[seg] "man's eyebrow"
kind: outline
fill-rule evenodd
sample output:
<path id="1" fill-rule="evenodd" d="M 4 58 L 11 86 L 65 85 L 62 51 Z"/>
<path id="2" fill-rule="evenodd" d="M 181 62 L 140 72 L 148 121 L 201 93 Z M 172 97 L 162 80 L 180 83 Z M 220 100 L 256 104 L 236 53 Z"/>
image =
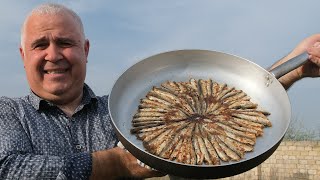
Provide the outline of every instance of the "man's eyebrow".
<path id="1" fill-rule="evenodd" d="M 71 38 L 65 37 L 59 37 L 55 39 L 55 42 L 63 42 L 76 43 L 76 41 Z"/>
<path id="2" fill-rule="evenodd" d="M 47 38 L 43 37 L 38 39 L 37 39 L 31 43 L 31 47 L 34 48 L 35 47 L 40 43 L 42 43 L 47 42 Z"/>

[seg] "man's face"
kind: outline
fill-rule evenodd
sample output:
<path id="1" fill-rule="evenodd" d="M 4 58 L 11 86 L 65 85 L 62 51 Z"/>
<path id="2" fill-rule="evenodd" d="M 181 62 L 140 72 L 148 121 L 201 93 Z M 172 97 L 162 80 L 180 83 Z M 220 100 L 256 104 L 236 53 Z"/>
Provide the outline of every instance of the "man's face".
<path id="1" fill-rule="evenodd" d="M 26 72 L 28 82 L 30 87 L 33 92 L 44 99 L 58 103 L 65 103 L 81 95 L 86 73 L 86 66 L 89 47 L 89 42 L 85 40 L 80 30 L 80 26 L 76 22 L 69 13 L 64 15 L 34 15 L 30 17 L 26 25 L 23 44 L 20 50 Z"/>

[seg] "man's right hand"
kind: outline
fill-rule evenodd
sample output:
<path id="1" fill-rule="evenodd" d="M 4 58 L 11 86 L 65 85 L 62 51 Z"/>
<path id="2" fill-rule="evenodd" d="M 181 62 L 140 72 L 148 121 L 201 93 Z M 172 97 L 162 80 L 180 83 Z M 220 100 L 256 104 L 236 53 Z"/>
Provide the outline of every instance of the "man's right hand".
<path id="1" fill-rule="evenodd" d="M 90 177 L 91 180 L 102 179 L 114 179 L 122 177 L 142 178 L 159 177 L 166 175 L 158 171 L 153 170 L 143 167 L 139 165 L 137 159 L 130 153 L 123 149 L 116 147 L 116 148 L 94 152 L 92 154 L 92 173 Z"/>

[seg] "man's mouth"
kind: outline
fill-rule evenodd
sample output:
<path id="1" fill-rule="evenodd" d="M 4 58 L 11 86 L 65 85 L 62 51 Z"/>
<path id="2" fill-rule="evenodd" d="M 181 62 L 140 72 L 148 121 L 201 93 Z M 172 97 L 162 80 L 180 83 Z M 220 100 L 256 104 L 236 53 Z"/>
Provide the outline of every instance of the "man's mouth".
<path id="1" fill-rule="evenodd" d="M 43 71 L 47 74 L 62 74 L 66 72 L 68 70 L 66 69 L 62 70 L 45 70 Z"/>

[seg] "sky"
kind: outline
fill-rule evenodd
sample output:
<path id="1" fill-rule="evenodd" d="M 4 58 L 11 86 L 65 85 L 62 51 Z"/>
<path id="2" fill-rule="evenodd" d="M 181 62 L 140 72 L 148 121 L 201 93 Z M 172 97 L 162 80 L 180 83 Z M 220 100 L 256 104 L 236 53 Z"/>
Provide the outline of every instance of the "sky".
<path id="1" fill-rule="evenodd" d="M 84 25 L 86 37 L 90 40 L 90 50 L 87 67 L 87 74 L 86 83 L 90 85 L 97 95 L 109 94 L 115 81 L 129 67 L 147 57 L 163 52 L 182 49 L 201 49 L 219 51 L 239 56 L 253 62 L 266 69 L 286 55 L 303 39 L 313 34 L 320 32 L 320 15 L 319 11 L 320 1 L 314 0 L 303 1 L 277 0 L 262 1 L 246 0 L 237 1 L 225 0 L 144 0 L 137 1 L 121 0 L 93 0 L 87 1 L 83 0 L 61 1 L 49 1 L 63 4 L 77 12 L 82 19 Z M 20 37 L 20 27 L 29 11 L 37 5 L 45 2 L 38 0 L 21 1 L 15 0 L 2 0 L 0 8 L 0 85 L 0 96 L 19 97 L 30 93 L 19 51 Z M 292 117 L 301 121 L 304 128 L 319 131 L 320 123 L 318 111 L 320 110 L 320 78 L 308 78 L 295 83 L 288 91 L 292 109 Z"/>

